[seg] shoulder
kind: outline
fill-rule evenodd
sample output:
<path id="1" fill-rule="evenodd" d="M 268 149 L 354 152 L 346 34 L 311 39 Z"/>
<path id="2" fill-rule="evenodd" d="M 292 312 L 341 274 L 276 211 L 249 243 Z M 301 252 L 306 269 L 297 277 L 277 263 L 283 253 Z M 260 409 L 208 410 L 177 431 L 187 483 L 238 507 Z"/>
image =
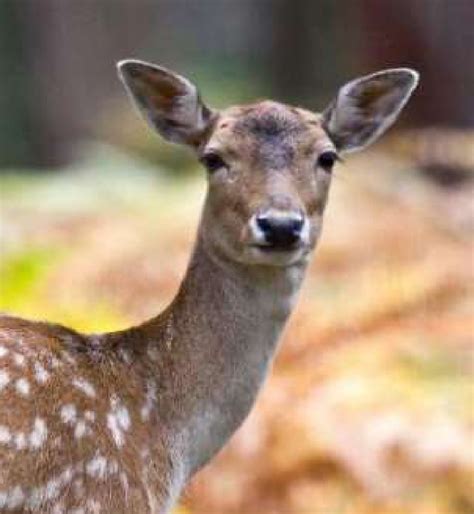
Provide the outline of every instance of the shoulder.
<path id="1" fill-rule="evenodd" d="M 46 350 L 55 351 L 79 349 L 86 343 L 86 337 L 83 335 L 67 327 L 57 324 L 25 319 L 18 317 L 4 314 L 0 314 L 0 345 L 27 347 Z"/>

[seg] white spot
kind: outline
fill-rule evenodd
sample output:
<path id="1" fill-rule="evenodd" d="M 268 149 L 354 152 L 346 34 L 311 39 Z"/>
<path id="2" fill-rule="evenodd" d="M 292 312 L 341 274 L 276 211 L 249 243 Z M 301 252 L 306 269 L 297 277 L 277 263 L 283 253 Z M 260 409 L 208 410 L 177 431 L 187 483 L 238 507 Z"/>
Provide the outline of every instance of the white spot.
<path id="1" fill-rule="evenodd" d="M 147 354 L 150 359 L 150 360 L 155 361 L 155 362 L 159 360 L 160 354 L 159 350 L 158 349 L 155 345 L 149 345 L 147 349 Z"/>
<path id="2" fill-rule="evenodd" d="M 118 464 L 116 460 L 111 460 L 110 462 L 109 460 L 108 471 L 110 475 L 112 475 L 118 473 L 119 469 L 119 468 Z"/>
<path id="3" fill-rule="evenodd" d="M 75 496 L 77 499 L 81 499 L 84 495 L 84 487 L 83 480 L 79 478 L 73 482 L 73 487 Z"/>
<path id="4" fill-rule="evenodd" d="M 84 508 L 82 507 L 78 507 L 68 511 L 69 514 L 85 514 Z"/>
<path id="5" fill-rule="evenodd" d="M 117 446 L 121 447 L 124 443 L 124 436 L 123 432 L 127 431 L 130 427 L 130 417 L 127 409 L 125 406 L 121 405 L 119 400 L 115 395 L 111 397 L 111 409 L 107 416 L 107 425 Z"/>
<path id="6" fill-rule="evenodd" d="M 66 351 L 62 351 L 61 354 L 61 358 L 68 363 L 73 366 L 77 365 L 76 364 L 76 359 Z M 65 339 L 70 341 L 74 341 L 74 339 L 69 337 L 66 337 Z"/>
<path id="7" fill-rule="evenodd" d="M 20 432 L 15 435 L 15 445 L 18 450 L 22 450 L 26 448 L 27 444 L 27 442 L 26 437 L 24 433 Z"/>
<path id="8" fill-rule="evenodd" d="M 60 435 L 56 435 L 51 443 L 53 448 L 57 448 L 61 447 L 62 443 L 62 439 Z"/>
<path id="9" fill-rule="evenodd" d="M 2 370 L 0 370 L 0 391 L 9 383 L 10 379 L 10 378 L 7 372 Z"/>
<path id="10" fill-rule="evenodd" d="M 94 419 L 96 415 L 90 411 L 85 412 L 83 420 L 79 418 L 75 405 L 71 404 L 67 404 L 62 406 L 60 410 L 60 416 L 62 421 L 66 424 L 72 425 L 75 424 L 74 435 L 76 439 L 81 439 L 84 435 L 92 433 L 90 429 L 87 425 L 87 420 Z"/>
<path id="11" fill-rule="evenodd" d="M 88 428 L 83 420 L 79 420 L 75 426 L 74 435 L 76 439 L 80 439 L 81 438 L 87 433 L 88 429 Z"/>
<path id="12" fill-rule="evenodd" d="M 44 485 L 32 489 L 26 503 L 28 508 L 33 511 L 38 511 L 40 507 L 44 506 L 44 504 L 57 498 L 62 490 L 71 480 L 73 476 L 73 471 L 71 467 L 68 467 L 58 476 L 51 479 Z M 61 501 L 55 507 L 54 512 L 63 513 Z"/>
<path id="13" fill-rule="evenodd" d="M 13 353 L 13 359 L 15 364 L 19 367 L 24 368 L 26 364 L 26 359 L 24 355 L 17 353 Z"/>
<path id="14" fill-rule="evenodd" d="M 86 470 L 87 474 L 94 478 L 104 478 L 107 470 L 107 461 L 104 457 L 98 454 L 86 464 Z"/>
<path id="15" fill-rule="evenodd" d="M 7 509 L 12 510 L 18 509 L 25 501 L 25 494 L 20 486 L 16 486 L 16 487 L 8 492 L 8 498 L 6 504 Z"/>
<path id="16" fill-rule="evenodd" d="M 33 448 L 40 448 L 43 444 L 47 437 L 48 432 L 47 429 L 46 424 L 42 418 L 36 418 L 34 424 L 33 430 L 29 436 L 30 446 Z"/>
<path id="17" fill-rule="evenodd" d="M 6 426 L 2 425 L 0 425 L 0 444 L 7 444 L 11 441 L 12 437 L 12 435 L 10 431 Z"/>
<path id="18" fill-rule="evenodd" d="M 86 410 L 84 414 L 85 419 L 91 422 L 95 421 L 96 416 L 95 412 L 88 410 Z"/>
<path id="19" fill-rule="evenodd" d="M 36 356 L 32 351 L 32 349 L 21 339 L 17 341 L 17 347 L 22 351 L 24 355 L 29 356 Z M 36 353 L 38 350 L 39 349 L 36 349 Z"/>
<path id="20" fill-rule="evenodd" d="M 98 501 L 91 499 L 90 498 L 87 502 L 87 508 L 91 514 L 100 514 L 101 509 L 101 505 Z"/>
<path id="21" fill-rule="evenodd" d="M 71 424 L 75 422 L 76 421 L 77 413 L 76 407 L 72 404 L 67 404 L 63 406 L 62 405 L 60 412 L 60 416 L 62 421 L 67 424 Z"/>
<path id="22" fill-rule="evenodd" d="M 72 385 L 83 392 L 83 393 L 92 398 L 96 397 L 96 393 L 94 388 L 92 384 L 84 379 L 80 378 L 77 378 L 73 380 Z"/>
<path id="23" fill-rule="evenodd" d="M 129 413 L 126 407 L 122 406 L 124 407 L 120 407 L 117 411 L 117 414 L 119 425 L 124 431 L 128 430 L 130 426 L 130 418 Z"/>
<path id="24" fill-rule="evenodd" d="M 49 501 L 57 498 L 59 495 L 61 487 L 61 481 L 60 477 L 54 477 L 47 482 L 44 488 L 44 497 Z"/>
<path id="25" fill-rule="evenodd" d="M 122 471 L 120 474 L 120 480 L 124 491 L 125 501 L 126 502 L 128 501 L 129 485 L 128 478 L 125 472 Z"/>
<path id="26" fill-rule="evenodd" d="M 124 438 L 122 432 L 119 427 L 117 421 L 116 417 L 114 414 L 110 413 L 107 416 L 107 425 L 112 434 L 112 436 L 117 446 L 122 446 L 124 442 Z"/>
<path id="27" fill-rule="evenodd" d="M 65 485 L 70 482 L 73 476 L 73 470 L 71 467 L 67 467 L 61 474 L 60 477 L 61 483 Z M 78 463 L 80 464 L 77 466 L 81 466 L 82 468 L 82 463 Z"/>
<path id="28" fill-rule="evenodd" d="M 123 361 L 127 364 L 131 364 L 132 360 L 131 356 L 129 351 L 123 348 L 120 348 L 119 350 L 119 354 Z"/>
<path id="29" fill-rule="evenodd" d="M 46 383 L 48 379 L 50 374 L 49 373 L 39 362 L 35 362 L 34 369 L 35 367 L 35 377 L 38 383 L 42 384 Z"/>
<path id="30" fill-rule="evenodd" d="M 60 366 L 60 362 L 56 357 L 52 356 L 50 361 L 52 369 L 53 368 L 58 368 Z"/>
<path id="31" fill-rule="evenodd" d="M 31 491 L 27 501 L 27 505 L 30 509 L 34 511 L 38 509 L 45 503 L 45 489 L 42 487 L 37 487 Z"/>
<path id="32" fill-rule="evenodd" d="M 150 381 L 147 385 L 147 388 L 145 402 L 140 411 L 142 420 L 145 421 L 149 419 L 152 409 L 157 400 L 156 393 L 156 384 Z"/>
<path id="33" fill-rule="evenodd" d="M 18 393 L 24 396 L 28 396 L 30 391 L 30 385 L 27 379 L 23 378 L 21 378 L 16 381 L 15 386 L 16 389 Z"/>
<path id="34" fill-rule="evenodd" d="M 0 346 L 0 358 L 1 358 L 7 355 L 8 354 L 8 350 L 3 346 Z"/>

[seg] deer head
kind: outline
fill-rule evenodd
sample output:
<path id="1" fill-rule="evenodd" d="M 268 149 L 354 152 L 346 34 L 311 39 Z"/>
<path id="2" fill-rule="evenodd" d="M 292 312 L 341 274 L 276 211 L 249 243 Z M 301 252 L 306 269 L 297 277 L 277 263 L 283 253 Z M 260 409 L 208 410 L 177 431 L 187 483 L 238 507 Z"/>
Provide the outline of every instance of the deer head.
<path id="1" fill-rule="evenodd" d="M 381 71 L 352 81 L 343 86 L 325 111 L 321 114 L 271 101 L 267 101 L 215 111 L 204 104 L 195 86 L 185 78 L 165 68 L 134 60 L 127 60 L 119 62 L 119 73 L 133 100 L 152 127 L 166 140 L 190 146 L 206 169 L 209 185 L 200 233 L 208 251 L 217 258 L 253 265 L 288 266 L 305 260 L 317 242 L 334 165 L 343 154 L 361 149 L 375 141 L 395 120 L 417 84 L 418 73 L 404 68 Z"/>

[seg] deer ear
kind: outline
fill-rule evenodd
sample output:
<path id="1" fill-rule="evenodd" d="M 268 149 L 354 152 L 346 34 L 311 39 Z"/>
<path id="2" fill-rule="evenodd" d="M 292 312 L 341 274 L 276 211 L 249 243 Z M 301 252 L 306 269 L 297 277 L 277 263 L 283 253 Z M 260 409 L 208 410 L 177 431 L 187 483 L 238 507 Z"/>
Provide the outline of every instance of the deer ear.
<path id="1" fill-rule="evenodd" d="M 185 78 L 165 68 L 136 60 L 123 60 L 117 64 L 119 76 L 123 82 L 131 98 L 147 121 L 167 140 L 177 143 L 181 143 L 193 146 L 197 146 L 206 132 L 212 118 L 212 111 L 204 105 L 195 86 Z"/>
<path id="2" fill-rule="evenodd" d="M 339 91 L 337 96 L 323 113 L 323 126 L 340 152 L 349 152 L 359 150 L 372 143 L 393 124 L 417 85 L 419 76 L 414 70 L 403 68 L 385 70 L 359 78 L 344 85 Z"/>

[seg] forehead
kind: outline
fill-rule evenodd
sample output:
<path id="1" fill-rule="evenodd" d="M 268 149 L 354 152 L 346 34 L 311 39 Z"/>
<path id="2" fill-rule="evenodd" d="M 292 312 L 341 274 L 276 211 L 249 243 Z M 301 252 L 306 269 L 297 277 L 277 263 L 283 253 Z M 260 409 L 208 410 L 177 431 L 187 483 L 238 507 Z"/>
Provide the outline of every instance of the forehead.
<path id="1" fill-rule="evenodd" d="M 294 136 L 308 130 L 307 121 L 299 111 L 295 108 L 273 102 L 263 102 L 236 110 L 236 119 L 233 128 L 234 132 L 239 133 L 250 134 L 258 138 L 265 138 Z"/>
<path id="2" fill-rule="evenodd" d="M 215 126 L 211 139 L 226 146 L 238 147 L 244 143 L 250 151 L 249 144 L 254 149 L 279 146 L 295 147 L 305 143 L 311 144 L 319 139 L 328 139 L 321 125 L 321 116 L 306 110 L 267 100 L 253 104 L 232 107 L 221 112 Z"/>

